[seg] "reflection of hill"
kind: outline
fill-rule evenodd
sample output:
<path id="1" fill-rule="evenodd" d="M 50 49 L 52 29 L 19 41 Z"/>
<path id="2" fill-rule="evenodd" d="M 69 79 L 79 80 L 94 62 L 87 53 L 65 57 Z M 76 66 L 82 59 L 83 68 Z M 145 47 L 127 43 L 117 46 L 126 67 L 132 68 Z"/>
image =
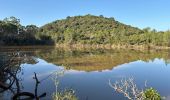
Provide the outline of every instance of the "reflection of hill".
<path id="1" fill-rule="evenodd" d="M 71 69 L 85 71 L 100 71 L 108 69 L 112 69 L 112 68 L 122 64 L 127 63 L 134 61 L 141 60 L 146 61 L 153 60 L 156 58 L 162 58 L 166 60 L 167 62 L 168 58 L 168 52 L 166 51 L 143 51 L 125 50 L 111 50 L 113 51 L 105 50 L 79 50 L 81 51 L 73 50 L 61 50 L 55 49 L 57 50 L 54 50 L 42 53 L 40 51 L 38 54 L 39 57 L 51 63 L 58 65 L 62 65 L 69 69 L 69 68 Z"/>
<path id="2" fill-rule="evenodd" d="M 54 63 L 53 64 L 65 66 L 65 68 L 69 69 L 85 71 L 100 71 L 108 69 L 112 69 L 112 68 L 122 64 L 131 62 L 135 61 L 140 60 L 146 61 L 153 60 L 156 58 L 163 58 L 166 62 L 167 64 L 169 61 L 170 53 L 167 51 L 145 51 L 125 50 L 100 50 L 102 49 L 94 50 L 87 49 L 79 50 L 75 50 L 67 48 L 67 50 L 58 48 L 54 49 L 53 47 L 44 47 L 34 48 L 36 47 L 30 48 L 31 47 L 24 48 L 24 46 L 21 50 L 21 48 L 9 48 L 1 49 L 0 52 L 1 55 L 0 56 L 2 56 L 2 54 L 9 55 L 7 54 L 11 53 L 15 51 L 18 51 L 20 55 L 24 56 L 24 57 L 21 63 L 24 63 L 35 64 L 36 62 L 34 58 L 34 57 L 38 57 L 45 60 L 50 63 Z"/>

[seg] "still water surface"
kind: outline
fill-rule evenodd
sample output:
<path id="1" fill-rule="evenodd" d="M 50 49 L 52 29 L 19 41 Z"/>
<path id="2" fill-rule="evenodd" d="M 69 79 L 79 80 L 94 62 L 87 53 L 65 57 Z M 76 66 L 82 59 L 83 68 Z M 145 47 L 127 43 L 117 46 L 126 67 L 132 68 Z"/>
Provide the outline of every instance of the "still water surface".
<path id="1" fill-rule="evenodd" d="M 10 63 L 5 60 L 10 58 L 13 53 L 17 53 L 17 58 L 18 56 L 22 59 L 15 61 L 19 63 L 12 63 L 9 65 L 11 72 L 16 72 L 16 76 L 18 80 L 19 86 L 15 85 L 15 84 L 8 90 L 0 91 L 0 100 L 10 100 L 13 95 L 17 93 L 17 88 L 19 87 L 19 92 L 28 92 L 35 93 L 35 85 L 34 72 L 35 72 L 40 83 L 38 86 L 38 95 L 41 95 L 42 93 L 46 93 L 46 97 L 40 98 L 43 100 L 49 100 L 53 98 L 54 93 L 63 91 L 67 89 L 71 89 L 75 91 L 76 97 L 80 100 L 127 100 L 122 95 L 114 91 L 114 89 L 109 86 L 109 80 L 114 83 L 116 81 L 125 78 L 133 77 L 136 83 L 139 88 L 143 88 L 146 80 L 147 82 L 147 86 L 155 88 L 158 92 L 168 100 L 170 100 L 170 51 L 146 51 L 124 50 L 100 50 L 102 49 L 94 50 L 79 50 L 55 48 L 50 47 L 36 48 L 23 48 L 19 47 L 15 48 L 0 48 L 1 65 L 5 63 Z M 8 83 L 7 74 L 0 73 L 2 82 Z M 4 68 L 1 66 L 1 70 Z M 57 81 L 58 85 L 55 85 Z"/>

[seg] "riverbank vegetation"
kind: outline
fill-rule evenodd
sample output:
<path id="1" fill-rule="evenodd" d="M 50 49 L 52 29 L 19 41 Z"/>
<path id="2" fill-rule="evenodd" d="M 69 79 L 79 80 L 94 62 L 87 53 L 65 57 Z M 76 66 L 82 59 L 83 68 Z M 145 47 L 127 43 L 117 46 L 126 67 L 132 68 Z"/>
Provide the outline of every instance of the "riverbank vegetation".
<path id="1" fill-rule="evenodd" d="M 6 18 L 3 20 L 1 21 L 0 19 L 0 45 L 8 45 L 12 46 L 21 45 L 49 45 L 54 44 L 54 43 L 50 36 L 44 35 L 39 35 L 39 36 L 37 35 L 39 28 L 37 26 L 33 25 L 22 26 L 20 23 L 20 20 L 14 17 L 9 17 L 11 18 Z"/>
<path id="2" fill-rule="evenodd" d="M 85 45 L 107 45 L 117 47 L 121 46 L 128 47 L 132 46 L 153 47 L 169 47 L 170 45 L 170 31 L 158 31 L 154 29 L 148 28 L 141 29 L 127 25 L 124 24 L 117 21 L 112 17 L 111 18 L 107 18 L 101 15 L 102 16 L 95 16 L 91 15 L 87 14 L 89 15 L 81 16 L 67 17 L 66 19 L 58 20 L 55 21 L 47 24 L 41 27 L 36 27 L 38 26 L 32 25 L 23 26 L 20 24 L 20 20 L 14 17 L 6 18 L 4 20 L 0 21 L 0 44 L 9 45 L 32 45 L 37 44 L 42 45 L 59 44 L 63 44 L 69 46 L 74 44 Z"/>

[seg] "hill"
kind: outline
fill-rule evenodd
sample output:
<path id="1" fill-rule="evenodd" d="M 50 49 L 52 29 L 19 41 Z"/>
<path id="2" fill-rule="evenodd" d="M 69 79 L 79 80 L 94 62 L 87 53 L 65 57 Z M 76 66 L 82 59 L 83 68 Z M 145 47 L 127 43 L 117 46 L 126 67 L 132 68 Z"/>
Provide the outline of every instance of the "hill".
<path id="1" fill-rule="evenodd" d="M 154 30 L 156 29 L 151 30 L 150 28 L 141 29 L 124 24 L 117 21 L 113 18 L 107 18 L 102 16 L 84 15 L 86 16 L 81 16 L 67 17 L 66 19 L 58 20 L 55 21 L 47 24 L 41 27 L 38 27 L 34 25 L 30 25 L 24 26 L 20 24 L 20 20 L 14 17 L 11 17 L 0 20 L 0 45 L 6 46 L 9 45 L 50 45 L 61 44 L 61 46 L 66 44 L 72 46 L 80 47 L 80 46 L 95 47 L 100 45 L 101 47 L 105 46 L 112 47 L 121 47 L 125 48 L 129 46 L 132 47 L 142 47 L 166 48 L 170 48 L 170 31 L 163 31 L 165 32 L 158 31 Z"/>
<path id="2" fill-rule="evenodd" d="M 40 34 L 51 36 L 53 40 L 57 43 L 65 43 L 70 44 L 74 43 L 93 44 L 108 44 L 115 43 L 120 41 L 122 36 L 129 36 L 135 34 L 141 34 L 144 32 L 138 28 L 123 24 L 117 21 L 113 18 L 108 18 L 101 16 L 86 15 L 84 16 L 67 17 L 66 19 L 61 20 L 57 20 L 51 23 L 49 23 L 45 25 L 40 28 Z"/>

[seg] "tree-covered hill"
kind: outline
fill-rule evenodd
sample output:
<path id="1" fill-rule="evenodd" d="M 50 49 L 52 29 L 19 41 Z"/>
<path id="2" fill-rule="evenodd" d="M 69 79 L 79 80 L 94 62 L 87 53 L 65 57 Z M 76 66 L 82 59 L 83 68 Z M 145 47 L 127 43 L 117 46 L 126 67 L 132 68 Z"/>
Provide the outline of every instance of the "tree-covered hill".
<path id="1" fill-rule="evenodd" d="M 113 43 L 119 40 L 116 39 L 120 39 L 121 36 L 127 36 L 135 34 L 139 34 L 143 33 L 143 31 L 137 28 L 133 27 L 132 26 L 123 24 L 117 21 L 113 18 L 108 18 L 101 16 L 86 15 L 84 16 L 67 17 L 66 19 L 60 20 L 55 21 L 51 23 L 45 25 L 40 28 L 40 33 L 52 36 L 56 43 L 86 43 L 91 44 L 93 43 L 98 44 Z"/>
<path id="2" fill-rule="evenodd" d="M 118 45 L 119 46 L 125 46 L 125 47 L 133 45 L 133 46 L 140 45 L 149 47 L 151 46 L 153 47 L 158 46 L 169 47 L 170 45 L 170 31 L 156 31 L 154 28 L 153 30 L 149 28 L 141 29 L 127 25 L 124 24 L 117 21 L 112 17 L 113 18 L 107 18 L 102 16 L 95 16 L 91 15 L 87 14 L 89 15 L 81 16 L 67 17 L 66 19 L 58 20 L 55 21 L 47 24 L 41 27 L 38 27 L 34 25 L 30 25 L 24 26 L 20 24 L 20 20 L 14 17 L 6 18 L 2 20 L 0 20 L 0 45 L 44 45 L 65 44 L 70 45 L 74 44 L 78 44 L 80 47 L 82 44 L 86 44 L 92 46 L 91 44 L 96 45 L 96 44 L 100 44 L 104 45 L 106 44 L 113 47 L 114 46 Z"/>

